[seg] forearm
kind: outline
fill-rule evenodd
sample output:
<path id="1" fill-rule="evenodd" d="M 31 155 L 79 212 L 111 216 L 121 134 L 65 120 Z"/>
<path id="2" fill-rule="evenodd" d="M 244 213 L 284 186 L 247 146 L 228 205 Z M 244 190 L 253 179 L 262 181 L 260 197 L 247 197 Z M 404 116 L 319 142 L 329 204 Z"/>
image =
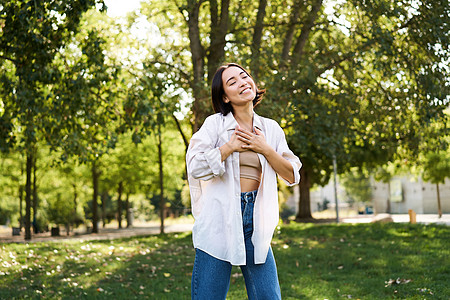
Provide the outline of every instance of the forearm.
<path id="1" fill-rule="evenodd" d="M 227 143 L 226 143 L 219 148 L 221 155 L 221 160 L 222 162 L 226 160 L 227 157 L 231 155 L 234 151 L 231 146 Z"/>
<path id="2" fill-rule="evenodd" d="M 278 153 L 273 149 L 271 148 L 261 154 L 263 154 L 271 166 L 275 171 L 278 174 L 283 178 L 290 183 L 293 183 L 295 180 L 294 172 L 292 164 L 286 159 L 282 157 L 279 153 Z"/>

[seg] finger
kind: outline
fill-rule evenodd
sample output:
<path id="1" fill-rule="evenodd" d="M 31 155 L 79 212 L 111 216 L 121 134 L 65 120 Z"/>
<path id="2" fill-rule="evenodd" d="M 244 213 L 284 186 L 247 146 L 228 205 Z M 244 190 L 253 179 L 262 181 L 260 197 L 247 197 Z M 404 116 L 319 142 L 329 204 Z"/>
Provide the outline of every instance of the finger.
<path id="1" fill-rule="evenodd" d="M 245 137 L 238 136 L 238 140 L 239 140 L 247 144 L 250 143 L 249 139 L 243 138 Z"/>
<path id="2" fill-rule="evenodd" d="M 238 131 L 235 133 L 239 136 L 241 136 L 245 138 L 249 139 L 253 136 L 250 134 L 245 132 L 239 131 Z"/>
<path id="3" fill-rule="evenodd" d="M 247 134 L 251 134 L 253 133 L 241 127 L 237 130 L 239 131 Z"/>

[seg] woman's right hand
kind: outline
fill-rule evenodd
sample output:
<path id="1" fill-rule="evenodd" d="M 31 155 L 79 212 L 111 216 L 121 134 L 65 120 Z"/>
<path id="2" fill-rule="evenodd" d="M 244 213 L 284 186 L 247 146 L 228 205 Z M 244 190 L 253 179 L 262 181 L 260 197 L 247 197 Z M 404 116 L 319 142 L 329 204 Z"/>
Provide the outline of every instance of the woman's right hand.
<path id="1" fill-rule="evenodd" d="M 219 148 L 221 153 L 221 160 L 223 161 L 230 155 L 234 152 L 241 152 L 247 150 L 243 147 L 246 143 L 240 140 L 239 140 L 237 136 L 236 131 L 238 128 L 238 126 L 236 126 L 235 131 L 231 136 L 229 141 L 223 145 Z"/>
<path id="2" fill-rule="evenodd" d="M 229 142 L 227 142 L 227 143 L 233 152 L 240 152 L 248 150 L 242 147 L 245 145 L 246 145 L 246 143 L 239 139 L 236 133 L 236 132 L 239 127 L 240 126 L 236 126 L 235 130 L 231 136 Z"/>

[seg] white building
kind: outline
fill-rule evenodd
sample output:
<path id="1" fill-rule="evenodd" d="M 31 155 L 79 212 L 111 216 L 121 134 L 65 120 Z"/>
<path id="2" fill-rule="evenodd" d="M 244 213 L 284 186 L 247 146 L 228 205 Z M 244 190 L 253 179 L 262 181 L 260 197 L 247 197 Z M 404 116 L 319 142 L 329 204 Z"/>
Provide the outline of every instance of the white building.
<path id="1" fill-rule="evenodd" d="M 372 202 L 376 213 L 385 213 L 389 212 L 395 214 L 406 214 L 410 208 L 419 214 L 434 214 L 438 213 L 438 205 L 436 188 L 436 184 L 425 182 L 420 178 L 416 179 L 412 177 L 403 176 L 405 177 L 394 177 L 391 181 L 387 183 L 372 181 L 373 190 L 372 197 Z M 450 213 L 450 180 L 446 179 L 445 184 L 439 184 L 439 188 L 442 213 Z"/>
<path id="2" fill-rule="evenodd" d="M 438 214 L 438 205 L 436 188 L 436 184 L 425 182 L 420 178 L 416 178 L 405 176 L 393 178 L 389 183 L 379 182 L 372 179 L 371 184 L 373 188 L 372 193 L 372 205 L 375 213 L 407 214 L 409 209 L 413 210 L 418 214 Z M 335 199 L 333 181 L 331 180 L 326 186 L 316 188 L 311 190 L 310 198 L 311 212 L 316 212 L 322 207 L 326 199 L 328 202 L 328 208 L 331 209 L 335 207 Z M 446 214 L 450 213 L 450 180 L 446 179 L 445 184 L 439 184 L 442 214 Z M 288 200 L 287 204 L 297 213 L 298 209 L 298 185 L 294 189 L 294 193 Z M 347 207 L 347 203 L 345 203 L 345 190 L 339 183 L 337 189 L 339 208 Z"/>

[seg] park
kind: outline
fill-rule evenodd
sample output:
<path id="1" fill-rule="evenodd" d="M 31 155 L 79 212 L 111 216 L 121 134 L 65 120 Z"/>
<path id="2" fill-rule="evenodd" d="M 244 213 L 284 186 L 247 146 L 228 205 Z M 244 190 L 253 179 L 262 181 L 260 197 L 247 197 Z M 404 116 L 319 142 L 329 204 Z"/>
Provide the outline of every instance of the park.
<path id="1" fill-rule="evenodd" d="M 299 185 L 291 188 L 278 179 L 279 222 L 271 240 L 283 299 L 448 299 L 450 294 L 450 224 L 450 135 L 449 56 L 450 8 L 448 1 L 274 0 L 245 1 L 215 0 L 88 0 L 84 1 L 14 0 L 0 2 L 0 299 L 48 298 L 125 299 L 189 299 L 195 251 L 192 244 L 192 213 L 186 159 L 191 137 L 214 112 L 211 102 L 211 82 L 217 67 L 232 61 L 246 67 L 265 94 L 255 113 L 274 120 L 282 127 L 289 148 L 302 162 Z M 246 299 L 245 282 L 239 268 L 233 268 L 228 299 Z"/>

